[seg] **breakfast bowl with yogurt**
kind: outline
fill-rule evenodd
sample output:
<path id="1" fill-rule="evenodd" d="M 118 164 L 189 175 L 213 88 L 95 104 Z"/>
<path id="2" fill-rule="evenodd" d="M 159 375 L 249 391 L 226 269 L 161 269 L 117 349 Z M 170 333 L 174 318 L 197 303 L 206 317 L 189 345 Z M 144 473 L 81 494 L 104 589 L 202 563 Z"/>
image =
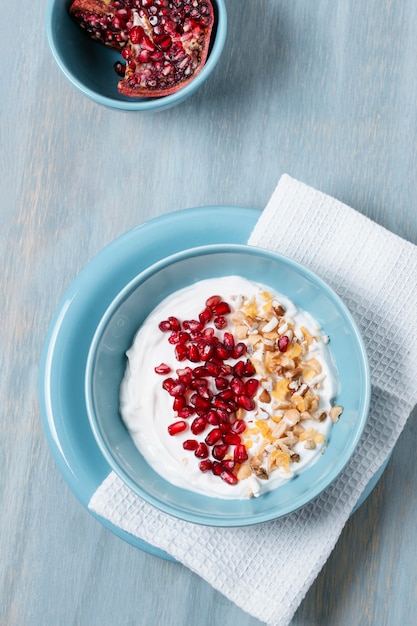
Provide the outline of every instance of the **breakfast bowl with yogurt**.
<path id="1" fill-rule="evenodd" d="M 363 343 L 352 316 L 335 293 L 313 273 L 284 256 L 259 248 L 237 244 L 218 244 L 186 250 L 156 263 L 125 286 L 106 310 L 94 336 L 88 355 L 85 384 L 87 412 L 94 437 L 111 468 L 141 498 L 163 511 L 187 521 L 216 526 L 242 526 L 276 519 L 305 505 L 331 484 L 351 458 L 367 420 L 370 393 L 369 367 Z"/>

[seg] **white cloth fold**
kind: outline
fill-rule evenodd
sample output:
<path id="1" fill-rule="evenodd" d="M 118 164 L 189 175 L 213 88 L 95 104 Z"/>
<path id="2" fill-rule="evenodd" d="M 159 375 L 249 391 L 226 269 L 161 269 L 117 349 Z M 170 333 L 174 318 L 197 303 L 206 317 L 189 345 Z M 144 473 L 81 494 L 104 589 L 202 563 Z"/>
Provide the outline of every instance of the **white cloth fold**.
<path id="1" fill-rule="evenodd" d="M 92 497 L 88 507 L 124 530 L 167 552 L 199 575 L 244 610 L 271 626 L 284 626 L 289 624 L 297 608 L 326 561 L 364 488 L 389 455 L 417 400 L 417 247 L 388 231 L 335 199 L 284 175 L 280 180 L 268 204 L 262 213 L 249 239 L 250 244 L 278 251 L 305 265 L 332 286 L 351 311 L 362 333 L 367 349 L 371 367 L 372 394 L 370 415 L 359 445 L 346 469 L 328 489 L 304 508 L 279 520 L 251 527 L 230 529 L 203 527 L 169 517 L 138 498 L 111 472 Z"/>

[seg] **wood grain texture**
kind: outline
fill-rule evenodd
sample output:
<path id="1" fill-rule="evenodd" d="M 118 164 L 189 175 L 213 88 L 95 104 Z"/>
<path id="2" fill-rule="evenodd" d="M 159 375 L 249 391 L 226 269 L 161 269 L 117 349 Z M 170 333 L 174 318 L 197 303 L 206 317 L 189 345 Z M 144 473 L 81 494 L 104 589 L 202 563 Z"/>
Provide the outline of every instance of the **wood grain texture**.
<path id="1" fill-rule="evenodd" d="M 99 525 L 69 491 L 52 460 L 41 425 L 37 390 L 40 353 L 50 319 L 62 295 L 84 265 L 113 238 L 155 216 L 188 207 L 216 204 L 263 208 L 283 171 L 340 199 L 410 241 L 417 243 L 417 63 L 417 4 L 411 0 L 399 3 L 392 0 L 315 0 L 226 0 L 229 22 L 227 42 L 219 65 L 201 91 L 180 107 L 156 114 L 127 114 L 99 107 L 75 91 L 60 73 L 48 49 L 44 29 L 45 2 L 6 3 L 2 12 L 1 64 L 2 70 L 0 125 L 0 291 L 2 298 L 0 345 L 0 510 L 0 626 L 236 626 L 261 626 L 259 622 L 240 610 L 186 568 L 151 556 L 129 546 Z M 337 625 L 414 626 L 417 609 L 416 520 L 417 516 L 416 417 L 414 413 L 397 445 L 384 476 L 368 500 L 348 522 L 331 557 L 295 615 L 294 626 Z"/>

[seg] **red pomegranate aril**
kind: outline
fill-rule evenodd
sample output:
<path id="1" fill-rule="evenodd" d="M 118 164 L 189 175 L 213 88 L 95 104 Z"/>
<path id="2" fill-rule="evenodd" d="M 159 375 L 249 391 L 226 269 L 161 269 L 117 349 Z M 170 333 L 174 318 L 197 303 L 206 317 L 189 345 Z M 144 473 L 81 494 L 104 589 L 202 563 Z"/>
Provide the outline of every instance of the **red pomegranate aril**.
<path id="1" fill-rule="evenodd" d="M 233 353 L 233 358 L 238 359 L 246 354 L 247 350 L 247 348 L 246 344 L 242 342 L 238 342 L 235 346 Z"/>
<path id="2" fill-rule="evenodd" d="M 251 378 L 253 379 L 248 379 L 245 383 L 244 388 L 245 386 L 245 393 L 248 397 L 253 398 L 255 395 L 259 387 L 259 381 L 256 379 Z"/>
<path id="3" fill-rule="evenodd" d="M 206 413 L 205 417 L 207 421 L 210 425 L 212 425 L 216 426 L 220 424 L 220 420 L 218 416 L 216 411 L 212 410 Z"/>
<path id="4" fill-rule="evenodd" d="M 240 395 L 244 393 L 245 389 L 245 385 L 241 378 L 234 377 L 236 378 L 233 378 L 230 384 L 231 389 L 235 395 Z"/>
<path id="5" fill-rule="evenodd" d="M 192 332 L 201 332 L 203 329 L 203 325 L 200 321 L 194 320 L 185 320 L 183 323 L 183 328 Z"/>
<path id="6" fill-rule="evenodd" d="M 237 445 L 241 444 L 241 440 L 239 435 L 235 433 L 230 432 L 223 435 L 223 441 L 225 444 L 232 445 Z"/>
<path id="7" fill-rule="evenodd" d="M 172 40 L 170 36 L 165 34 L 155 36 L 154 40 L 157 46 L 161 48 L 164 51 L 168 50 L 171 46 L 172 44 Z"/>
<path id="8" fill-rule="evenodd" d="M 186 422 L 182 420 L 173 423 L 168 426 L 168 431 L 171 436 L 173 436 L 180 433 L 185 431 L 188 427 Z"/>
<path id="9" fill-rule="evenodd" d="M 168 318 L 168 322 L 169 322 L 173 331 L 180 331 L 181 329 L 181 324 L 177 317 L 173 316 L 169 316 Z"/>
<path id="10" fill-rule="evenodd" d="M 201 365 L 203 366 L 198 366 L 194 368 L 193 373 L 193 377 L 196 378 L 202 378 L 210 376 L 210 372 L 207 366 Z"/>
<path id="11" fill-rule="evenodd" d="M 217 340 L 214 335 L 214 329 L 210 327 L 203 329 L 203 331 L 202 336 L 204 340 L 211 344 L 214 340 L 217 342 Z"/>
<path id="12" fill-rule="evenodd" d="M 183 361 L 187 359 L 187 354 L 188 350 L 186 345 L 177 345 L 175 348 L 175 356 L 178 361 Z"/>
<path id="13" fill-rule="evenodd" d="M 214 347 L 210 344 L 205 343 L 203 346 L 199 347 L 200 357 L 201 361 L 206 361 L 212 357 L 214 353 Z"/>
<path id="14" fill-rule="evenodd" d="M 179 380 L 188 386 L 191 382 L 193 373 L 193 370 L 189 367 L 185 367 L 187 368 L 180 368 L 176 370 L 176 374 L 177 374 Z"/>
<path id="15" fill-rule="evenodd" d="M 196 448 L 194 453 L 196 457 L 204 459 L 208 457 L 209 453 L 208 447 L 207 446 L 204 442 L 200 442 Z"/>
<path id="16" fill-rule="evenodd" d="M 234 453 L 234 460 L 238 463 L 243 463 L 248 459 L 248 455 L 247 450 L 244 444 L 240 443 L 235 446 Z"/>
<path id="17" fill-rule="evenodd" d="M 169 392 L 177 383 L 177 381 L 170 377 L 171 378 L 166 378 L 162 383 L 162 388 L 167 391 Z"/>
<path id="18" fill-rule="evenodd" d="M 238 480 L 238 478 L 230 471 L 226 469 L 223 469 L 220 475 L 221 478 L 226 482 L 231 485 L 233 485 L 237 484 Z"/>
<path id="19" fill-rule="evenodd" d="M 206 387 L 207 385 L 207 379 L 205 378 L 193 378 L 190 383 L 188 387 L 192 390 L 197 390 L 201 387 Z"/>
<path id="20" fill-rule="evenodd" d="M 216 397 L 220 398 L 223 401 L 228 402 L 234 399 L 235 395 L 232 389 L 230 388 L 226 388 L 228 389 L 223 390 L 218 393 Z"/>
<path id="21" fill-rule="evenodd" d="M 215 385 L 218 390 L 223 390 L 227 388 L 229 384 L 229 381 L 224 377 L 216 377 L 215 380 Z"/>
<path id="22" fill-rule="evenodd" d="M 230 307 L 228 303 L 224 301 L 221 301 L 213 307 L 214 311 L 217 316 L 222 316 L 227 314 L 231 311 Z"/>
<path id="23" fill-rule="evenodd" d="M 171 367 L 164 363 L 161 363 L 161 364 L 155 367 L 154 370 L 157 374 L 164 375 L 165 375 L 171 372 Z"/>
<path id="24" fill-rule="evenodd" d="M 230 358 L 230 353 L 225 346 L 221 343 L 220 343 L 215 347 L 215 352 L 216 356 L 222 360 L 226 360 L 226 359 Z"/>
<path id="25" fill-rule="evenodd" d="M 213 396 L 213 393 L 204 380 L 203 384 L 198 385 L 197 390 L 198 394 L 203 398 L 208 399 L 206 400 L 211 400 Z"/>
<path id="26" fill-rule="evenodd" d="M 204 325 L 211 320 L 213 316 L 213 312 L 211 308 L 207 307 L 202 311 L 200 312 L 199 317 L 199 321 Z"/>
<path id="27" fill-rule="evenodd" d="M 237 401 L 238 406 L 246 410 L 246 411 L 250 411 L 254 409 L 255 407 L 255 402 L 253 398 L 249 398 L 249 397 L 245 395 L 242 395 L 238 396 Z"/>
<path id="28" fill-rule="evenodd" d="M 230 413 L 226 410 L 222 408 L 216 408 L 215 410 L 220 422 L 220 426 L 223 424 L 229 424 L 229 419 Z"/>
<path id="29" fill-rule="evenodd" d="M 186 401 L 185 396 L 181 395 L 176 397 L 175 396 L 173 403 L 173 410 L 177 412 L 182 410 L 186 405 Z"/>
<path id="30" fill-rule="evenodd" d="M 245 363 L 242 361 L 238 361 L 233 367 L 233 372 L 236 377 L 241 378 L 245 375 Z"/>
<path id="31" fill-rule="evenodd" d="M 168 391 L 171 396 L 176 397 L 184 395 L 186 388 L 185 384 L 180 381 L 176 381 L 174 385 L 170 387 Z"/>
<path id="32" fill-rule="evenodd" d="M 211 405 L 210 399 L 204 398 L 197 393 L 194 393 L 190 398 L 190 404 L 194 406 L 197 409 L 201 409 L 205 411 L 208 411 Z"/>
<path id="33" fill-rule="evenodd" d="M 224 459 L 224 458 L 227 453 L 229 446 L 226 444 L 218 444 L 213 446 L 212 451 L 212 455 L 215 459 L 220 461 Z"/>
<path id="34" fill-rule="evenodd" d="M 219 442 L 222 438 L 223 434 L 221 429 L 219 428 L 213 428 L 208 434 L 205 439 L 205 443 L 210 446 L 212 446 Z"/>
<path id="35" fill-rule="evenodd" d="M 211 470 L 213 465 L 211 460 L 207 459 L 200 461 L 199 466 L 200 471 L 205 472 Z"/>
<path id="36" fill-rule="evenodd" d="M 188 418 L 195 414 L 195 410 L 192 406 L 187 405 L 180 409 L 177 413 L 179 418 L 183 418 L 187 419 Z"/>
<path id="37" fill-rule="evenodd" d="M 195 451 L 198 445 L 198 441 L 194 439 L 187 439 L 189 440 L 185 440 L 182 445 L 185 450 Z"/>
<path id="38" fill-rule="evenodd" d="M 225 332 L 224 335 L 223 339 L 223 343 L 225 347 L 229 352 L 233 352 L 235 345 L 235 343 L 234 338 L 232 334 L 228 332 Z"/>
<path id="39" fill-rule="evenodd" d="M 208 298 L 205 303 L 207 307 L 213 308 L 221 302 L 221 297 L 217 295 L 213 295 Z"/>
<path id="40" fill-rule="evenodd" d="M 215 461 L 213 462 L 212 463 L 212 473 L 215 475 L 220 476 L 220 475 L 224 470 L 220 462 L 219 461 Z"/>
<path id="41" fill-rule="evenodd" d="M 187 354 L 187 358 L 192 362 L 198 362 L 202 359 L 200 359 L 200 354 L 198 348 L 193 344 L 192 344 L 188 346 Z"/>
<path id="42" fill-rule="evenodd" d="M 252 376 L 257 372 L 249 359 L 245 362 L 244 367 L 244 375 L 248 377 Z"/>
<path id="43" fill-rule="evenodd" d="M 191 430 L 194 435 L 197 435 L 202 433 L 206 428 L 208 424 L 207 420 L 204 417 L 200 416 L 196 418 L 192 422 L 191 426 Z"/>
<path id="44" fill-rule="evenodd" d="M 285 352 L 286 352 L 289 346 L 290 342 L 288 336 L 284 335 L 278 339 L 277 344 L 280 351 L 284 353 Z"/>
<path id="45" fill-rule="evenodd" d="M 220 330 L 224 329 L 227 325 L 227 321 L 224 316 L 216 316 L 214 319 L 214 324 L 216 328 Z"/>
<path id="46" fill-rule="evenodd" d="M 164 320 L 160 322 L 158 326 L 161 331 L 163 332 L 172 331 L 171 324 L 168 320 Z M 125 52 L 124 50 L 123 52 Z"/>
<path id="47" fill-rule="evenodd" d="M 126 69 L 126 65 L 123 63 L 119 61 L 116 61 L 114 64 L 114 69 L 117 75 L 118 74 L 120 76 L 124 76 Z"/>
<path id="48" fill-rule="evenodd" d="M 230 412 L 229 407 L 227 403 L 217 396 L 215 396 L 212 401 L 213 406 L 217 409 L 223 410 L 224 411 L 228 413 Z"/>
<path id="49" fill-rule="evenodd" d="M 219 376 L 220 372 L 221 374 L 221 369 L 219 365 L 217 364 L 212 360 L 206 362 L 205 366 L 207 370 L 209 375 L 214 377 Z"/>
<path id="50" fill-rule="evenodd" d="M 137 25 L 139 26 L 134 26 L 130 31 L 129 35 L 130 35 L 131 42 L 136 45 L 137 43 L 138 45 L 141 39 L 144 35 L 144 30 L 141 26 Z"/>
<path id="51" fill-rule="evenodd" d="M 231 425 L 231 429 L 234 433 L 241 434 L 246 430 L 246 423 L 244 420 L 240 419 L 236 419 Z"/>

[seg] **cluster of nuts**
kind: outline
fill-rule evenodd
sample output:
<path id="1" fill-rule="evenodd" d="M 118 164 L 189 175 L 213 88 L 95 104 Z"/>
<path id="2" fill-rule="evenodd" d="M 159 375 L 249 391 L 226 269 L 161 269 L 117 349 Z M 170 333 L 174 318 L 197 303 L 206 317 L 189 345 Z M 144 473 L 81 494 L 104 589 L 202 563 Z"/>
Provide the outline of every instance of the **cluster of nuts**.
<path id="1" fill-rule="evenodd" d="M 296 445 L 302 443 L 305 449 L 312 450 L 324 442 L 324 436 L 316 426 L 329 419 L 334 423 L 338 420 L 343 410 L 341 406 L 335 405 L 326 411 L 321 407 L 320 398 L 321 383 L 325 375 L 320 361 L 314 353 L 315 345 L 321 341 L 328 342 L 328 337 L 312 333 L 304 326 L 298 327 L 273 295 L 263 291 L 261 303 L 258 298 L 234 303 L 236 308 L 232 318 L 235 327 L 233 333 L 237 340 L 248 343 L 248 355 L 260 381 L 256 410 L 253 416 L 245 415 L 247 426 L 244 436 L 244 442 L 249 454 L 249 460 L 240 466 L 237 472 L 238 479 L 247 478 L 253 474 L 262 479 L 267 479 L 270 473 L 279 468 L 285 473 L 290 472 L 290 464 L 300 462 L 300 456 L 295 450 Z"/>

